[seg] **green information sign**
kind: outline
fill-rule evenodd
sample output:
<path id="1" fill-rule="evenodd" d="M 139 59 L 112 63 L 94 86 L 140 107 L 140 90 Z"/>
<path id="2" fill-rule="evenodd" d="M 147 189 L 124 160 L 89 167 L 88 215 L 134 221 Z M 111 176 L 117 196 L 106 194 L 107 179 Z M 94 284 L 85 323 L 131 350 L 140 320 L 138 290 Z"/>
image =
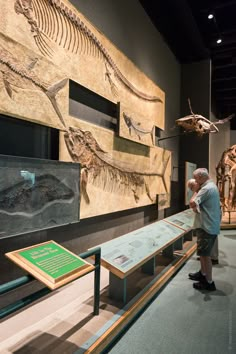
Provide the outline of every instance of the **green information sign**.
<path id="1" fill-rule="evenodd" d="M 20 252 L 19 251 L 19 255 L 27 260 L 36 266 L 44 272 L 51 277 L 55 279 L 64 275 L 86 264 L 83 260 L 70 253 L 65 249 L 58 245 L 54 243 L 48 243 L 48 244 L 40 246 Z"/>
<path id="2" fill-rule="evenodd" d="M 62 246 L 53 241 L 48 241 L 43 243 L 26 248 L 7 253 L 6 256 L 45 284 L 51 289 L 55 289 L 95 269 L 94 266 L 68 250 Z"/>

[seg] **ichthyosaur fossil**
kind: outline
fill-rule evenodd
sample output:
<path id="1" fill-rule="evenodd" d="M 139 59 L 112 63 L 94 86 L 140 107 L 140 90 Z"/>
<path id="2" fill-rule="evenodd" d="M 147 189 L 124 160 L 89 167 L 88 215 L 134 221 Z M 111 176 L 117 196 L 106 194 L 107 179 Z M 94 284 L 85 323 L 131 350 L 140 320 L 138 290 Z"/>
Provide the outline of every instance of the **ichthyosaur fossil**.
<path id="1" fill-rule="evenodd" d="M 71 203 L 75 196 L 74 193 L 65 183 L 54 176 L 49 174 L 43 174 L 45 175 L 36 176 L 33 186 L 29 181 L 25 180 L 19 182 L 14 185 L 0 191 L 0 214 L 12 215 L 13 216 L 20 215 L 29 218 L 40 213 L 54 204 L 62 203 Z"/>
<path id="2" fill-rule="evenodd" d="M 124 75 L 120 70 L 112 58 L 107 50 L 94 34 L 79 17 L 77 13 L 66 5 L 60 0 L 15 0 L 14 8 L 17 14 L 22 14 L 27 20 L 30 26 L 30 29 L 36 44 L 42 54 L 51 57 L 53 56 L 53 50 L 50 44 L 53 42 L 70 52 L 76 54 L 87 54 L 101 59 L 105 62 L 106 72 L 106 77 L 111 87 L 112 93 L 117 92 L 116 86 L 112 80 L 109 68 L 113 71 L 115 77 L 125 88 L 141 99 L 153 102 L 163 102 L 160 97 L 149 95 L 136 88 Z"/>
<path id="3" fill-rule="evenodd" d="M 2 79 L 6 92 L 11 99 L 13 99 L 13 91 L 16 91 L 16 89 L 23 89 L 28 88 L 34 90 L 39 90 L 43 92 L 49 100 L 51 102 L 52 106 L 60 120 L 63 125 L 66 126 L 56 100 L 56 95 L 67 83 L 68 79 L 64 79 L 52 85 L 44 82 L 36 75 L 34 74 L 32 70 L 39 59 L 37 58 L 30 60 L 28 66 L 21 62 L 0 44 L 0 77 Z"/>
<path id="4" fill-rule="evenodd" d="M 151 201 L 153 201 L 146 181 L 150 178 L 161 177 L 166 193 L 167 191 L 167 187 L 165 179 L 165 173 L 170 157 L 163 161 L 163 168 L 161 173 L 149 171 L 146 172 L 136 171 L 121 162 L 117 161 L 106 153 L 99 145 L 90 131 L 83 131 L 82 129 L 70 127 L 67 131 L 64 136 L 67 148 L 73 161 L 81 164 L 81 193 L 88 204 L 90 201 L 86 188 L 88 180 L 92 183 L 112 192 L 126 193 L 132 190 L 136 203 L 139 199 L 139 194 L 145 192 Z"/>
<path id="5" fill-rule="evenodd" d="M 154 144 L 154 138 L 155 126 L 153 126 L 151 130 L 147 130 L 141 127 L 140 123 L 135 121 L 131 116 L 128 116 L 124 111 L 123 113 L 123 117 L 126 124 L 129 129 L 129 134 L 132 135 L 132 133 L 136 134 L 138 137 L 140 141 L 142 139 L 140 138 L 144 135 L 150 134 L 152 141 L 153 146 Z"/>

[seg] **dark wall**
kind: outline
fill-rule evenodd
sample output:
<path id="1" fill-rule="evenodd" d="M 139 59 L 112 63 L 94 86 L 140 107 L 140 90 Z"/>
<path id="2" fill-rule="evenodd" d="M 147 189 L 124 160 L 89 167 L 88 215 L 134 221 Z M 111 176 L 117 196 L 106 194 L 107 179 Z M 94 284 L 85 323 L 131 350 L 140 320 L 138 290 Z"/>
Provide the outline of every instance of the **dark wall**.
<path id="1" fill-rule="evenodd" d="M 191 114 L 189 109 L 188 98 L 190 99 L 193 112 L 201 115 L 210 120 L 211 110 L 211 69 L 210 60 L 203 60 L 205 61 L 182 65 L 181 80 L 181 116 L 183 117 Z M 193 133 L 181 136 L 180 143 L 180 163 L 187 161 L 194 162 L 200 167 L 209 167 L 209 134 L 200 137 Z"/>
<path id="2" fill-rule="evenodd" d="M 201 115 L 210 120 L 211 112 L 210 108 L 211 106 L 211 64 L 209 60 L 203 60 L 205 61 L 182 65 L 181 82 L 181 117 L 191 114 L 189 109 L 188 98 L 190 98 L 193 113 Z M 193 133 L 180 136 L 180 151 L 179 155 L 180 177 L 180 201 L 181 205 L 184 205 L 184 199 L 185 177 L 185 171 L 184 169 L 185 161 L 191 162 L 197 164 L 197 167 L 204 167 L 209 169 L 209 134 L 200 137 Z"/>
<path id="3" fill-rule="evenodd" d="M 58 130 L 37 124 L 18 119 L 4 115 L 0 115 L 0 154 L 7 155 L 19 156 L 46 159 L 58 160 L 59 156 L 58 146 L 59 142 L 59 134 Z"/>

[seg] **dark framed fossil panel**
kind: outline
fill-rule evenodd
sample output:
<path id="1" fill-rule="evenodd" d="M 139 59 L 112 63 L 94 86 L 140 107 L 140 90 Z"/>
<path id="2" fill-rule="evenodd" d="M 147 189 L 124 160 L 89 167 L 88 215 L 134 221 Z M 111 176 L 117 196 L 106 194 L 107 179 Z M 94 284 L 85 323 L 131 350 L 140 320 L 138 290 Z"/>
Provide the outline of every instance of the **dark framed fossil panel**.
<path id="1" fill-rule="evenodd" d="M 48 228 L 79 221 L 79 197 L 80 191 L 79 187 L 80 173 L 80 165 L 75 163 L 68 163 L 56 161 L 0 155 L 0 238 L 46 228 Z"/>

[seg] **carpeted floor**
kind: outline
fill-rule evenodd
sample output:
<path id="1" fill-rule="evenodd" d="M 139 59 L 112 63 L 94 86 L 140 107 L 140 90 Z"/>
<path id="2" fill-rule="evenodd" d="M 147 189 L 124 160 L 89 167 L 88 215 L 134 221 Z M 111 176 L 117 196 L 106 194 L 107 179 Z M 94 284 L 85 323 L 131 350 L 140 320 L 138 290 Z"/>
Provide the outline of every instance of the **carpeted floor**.
<path id="1" fill-rule="evenodd" d="M 200 265 L 195 255 L 188 261 L 158 295 L 148 308 L 141 315 L 132 326 L 127 329 L 122 337 L 115 343 L 113 347 L 106 351 L 112 354 L 125 353 L 145 354 L 149 353 L 170 354 L 202 354 L 206 353 L 211 354 L 215 354 L 236 353 L 236 298 L 235 294 L 236 286 L 236 230 L 222 230 L 219 239 L 219 246 L 220 254 L 219 258 L 220 264 L 213 267 L 213 276 L 217 289 L 215 292 L 202 292 L 195 290 L 192 286 L 192 281 L 188 279 L 188 273 L 199 270 Z"/>

